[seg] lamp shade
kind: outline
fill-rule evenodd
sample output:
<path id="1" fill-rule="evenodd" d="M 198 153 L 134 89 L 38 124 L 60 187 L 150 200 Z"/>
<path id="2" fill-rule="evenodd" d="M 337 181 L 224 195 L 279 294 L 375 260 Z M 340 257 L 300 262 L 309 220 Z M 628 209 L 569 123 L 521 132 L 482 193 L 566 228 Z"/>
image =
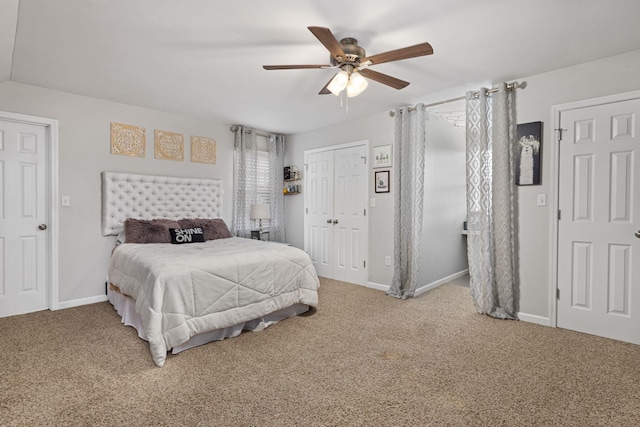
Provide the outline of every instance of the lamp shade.
<path id="1" fill-rule="evenodd" d="M 332 93 L 337 96 L 339 95 L 341 91 L 345 89 L 349 80 L 349 75 L 346 71 L 342 70 L 343 71 L 338 72 L 327 86 L 327 89 Z"/>
<path id="2" fill-rule="evenodd" d="M 270 219 L 270 212 L 269 205 L 265 204 L 255 204 L 251 206 L 250 215 L 250 219 L 254 220 L 261 219 Z"/>
<path id="3" fill-rule="evenodd" d="M 356 71 L 355 71 L 350 75 L 348 84 L 346 88 L 348 98 L 349 97 L 354 97 L 358 95 L 368 87 L 368 83 L 366 79 Z"/>

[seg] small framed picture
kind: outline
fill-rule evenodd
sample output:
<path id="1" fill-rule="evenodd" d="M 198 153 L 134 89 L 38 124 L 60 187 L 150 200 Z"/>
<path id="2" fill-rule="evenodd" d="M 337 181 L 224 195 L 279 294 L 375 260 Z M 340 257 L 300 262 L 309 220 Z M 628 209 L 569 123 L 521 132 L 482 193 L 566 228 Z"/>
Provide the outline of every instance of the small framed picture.
<path id="1" fill-rule="evenodd" d="M 532 122 L 517 125 L 517 134 L 515 152 L 515 173 L 516 185 L 520 186 L 531 185 L 541 185 L 541 163 L 542 141 L 542 122 Z"/>
<path id="2" fill-rule="evenodd" d="M 374 147 L 373 168 L 390 167 L 392 166 L 392 162 L 391 155 L 392 145 L 383 145 Z"/>
<path id="3" fill-rule="evenodd" d="M 389 177 L 390 173 L 387 169 L 386 171 L 376 171 L 374 175 L 375 177 L 375 193 L 386 193 L 390 192 L 390 188 Z"/>

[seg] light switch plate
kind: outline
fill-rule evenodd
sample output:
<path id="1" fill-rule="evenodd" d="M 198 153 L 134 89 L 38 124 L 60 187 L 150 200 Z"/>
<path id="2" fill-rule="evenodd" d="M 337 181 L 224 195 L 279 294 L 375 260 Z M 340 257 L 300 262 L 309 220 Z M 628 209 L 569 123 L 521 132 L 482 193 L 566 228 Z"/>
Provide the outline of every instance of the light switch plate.
<path id="1" fill-rule="evenodd" d="M 546 206 L 546 194 L 538 194 L 537 197 L 537 206 Z"/>
<path id="2" fill-rule="evenodd" d="M 67 206 L 71 206 L 70 196 L 66 195 L 63 195 L 61 198 L 61 205 L 66 207 Z"/>

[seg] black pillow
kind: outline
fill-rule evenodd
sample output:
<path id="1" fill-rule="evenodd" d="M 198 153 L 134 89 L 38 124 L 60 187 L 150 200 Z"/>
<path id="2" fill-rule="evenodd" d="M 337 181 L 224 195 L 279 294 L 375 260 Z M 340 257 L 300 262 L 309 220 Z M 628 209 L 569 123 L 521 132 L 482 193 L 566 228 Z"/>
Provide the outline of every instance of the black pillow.
<path id="1" fill-rule="evenodd" d="M 204 233 L 201 227 L 195 227 L 193 228 L 171 228 L 169 229 L 171 236 L 171 243 L 175 244 L 179 244 L 199 242 L 205 242 Z"/>

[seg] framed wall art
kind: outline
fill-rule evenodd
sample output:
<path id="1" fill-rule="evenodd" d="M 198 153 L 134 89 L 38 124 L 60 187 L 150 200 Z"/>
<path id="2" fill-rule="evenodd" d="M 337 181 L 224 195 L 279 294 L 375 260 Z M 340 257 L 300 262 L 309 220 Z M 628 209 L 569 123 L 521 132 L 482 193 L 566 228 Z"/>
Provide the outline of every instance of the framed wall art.
<path id="1" fill-rule="evenodd" d="M 184 136 L 181 134 L 159 130 L 155 130 L 154 134 L 155 144 L 155 158 L 160 159 L 182 161 L 184 160 Z"/>
<path id="2" fill-rule="evenodd" d="M 542 139 L 542 122 L 532 122 L 517 125 L 517 134 L 514 153 L 516 185 L 520 186 L 531 185 L 541 185 L 541 161 Z"/>
<path id="3" fill-rule="evenodd" d="M 377 146 L 373 148 L 374 152 L 372 168 L 388 167 L 392 167 L 392 159 L 391 157 L 392 145 L 387 145 Z"/>
<path id="4" fill-rule="evenodd" d="M 110 136 L 111 148 L 110 153 L 116 155 L 121 155 L 139 157 L 145 157 L 146 135 L 145 128 L 135 126 L 112 122 Z"/>
<path id="5" fill-rule="evenodd" d="M 191 162 L 212 164 L 216 164 L 216 141 L 211 138 L 196 136 L 191 136 Z"/>
<path id="6" fill-rule="evenodd" d="M 376 171 L 374 174 L 374 179 L 375 193 L 386 193 L 390 192 L 390 183 L 389 181 L 390 171 L 387 170 L 383 171 Z"/>

